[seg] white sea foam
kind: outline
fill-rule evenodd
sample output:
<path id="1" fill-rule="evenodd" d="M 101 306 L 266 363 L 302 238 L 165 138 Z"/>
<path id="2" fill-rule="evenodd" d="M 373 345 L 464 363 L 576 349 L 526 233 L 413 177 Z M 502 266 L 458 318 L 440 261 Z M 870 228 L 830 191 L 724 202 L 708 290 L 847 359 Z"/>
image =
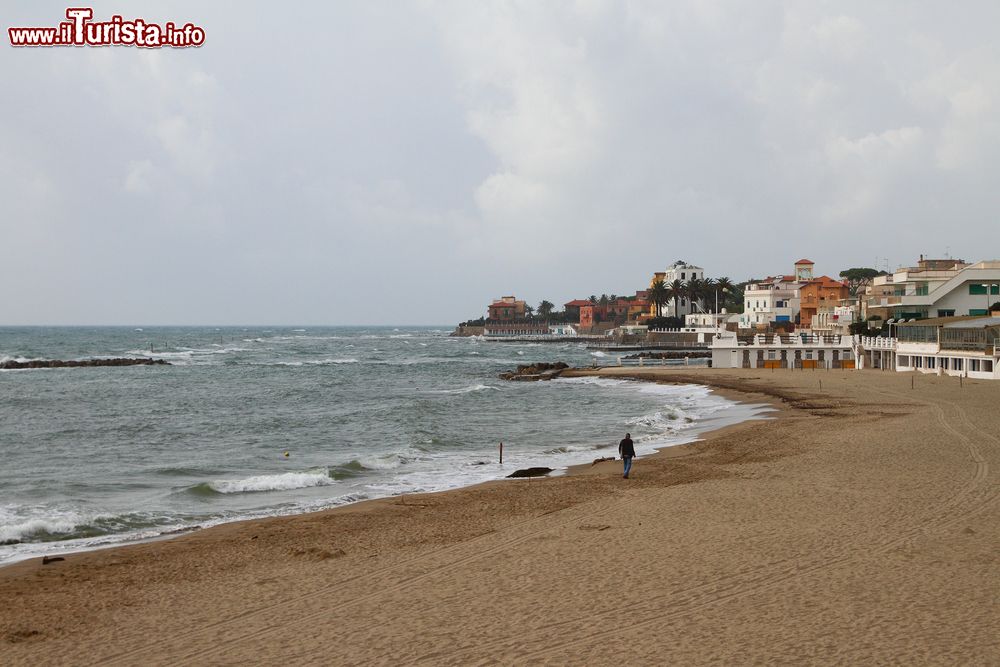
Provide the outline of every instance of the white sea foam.
<path id="1" fill-rule="evenodd" d="M 163 351 L 152 351 L 148 350 L 128 350 L 126 354 L 153 358 L 168 359 L 191 359 L 195 354 L 194 350 L 186 350 L 173 352 Z"/>
<path id="2" fill-rule="evenodd" d="M 217 492 L 225 494 L 287 490 L 324 486 L 335 484 L 334 480 L 324 473 L 290 472 L 271 475 L 261 475 L 235 480 L 218 480 L 211 482 L 208 486 Z"/>
<path id="3" fill-rule="evenodd" d="M 282 366 L 300 367 L 304 365 L 328 365 L 351 364 L 359 363 L 359 360 L 354 358 L 325 358 L 327 359 L 296 361 L 280 361 L 260 364 L 267 366 L 275 365 Z"/>
<path id="4" fill-rule="evenodd" d="M 30 358 L 19 356 L 0 355 L 0 363 L 2 363 L 10 361 L 20 363 L 27 363 L 33 361 L 39 361 L 43 359 L 37 358 Z"/>
<path id="5" fill-rule="evenodd" d="M 58 534 L 72 533 L 77 527 L 88 523 L 96 517 L 88 517 L 72 510 L 40 507 L 28 507 L 6 506 L 0 510 L 0 543 L 18 541 L 43 533 Z"/>
<path id="6" fill-rule="evenodd" d="M 429 392 L 435 394 L 463 394 L 489 390 L 494 391 L 500 391 L 499 387 L 492 386 L 481 384 L 477 384 L 457 389 L 441 390 L 437 390 Z"/>

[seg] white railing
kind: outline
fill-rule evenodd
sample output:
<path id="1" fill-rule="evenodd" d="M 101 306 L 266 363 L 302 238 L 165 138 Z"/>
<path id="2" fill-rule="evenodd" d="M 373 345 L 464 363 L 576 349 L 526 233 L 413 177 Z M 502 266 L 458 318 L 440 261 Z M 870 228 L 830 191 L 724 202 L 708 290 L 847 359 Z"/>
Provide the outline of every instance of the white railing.
<path id="1" fill-rule="evenodd" d="M 843 337 L 838 334 L 825 335 L 811 334 L 755 334 L 753 347 L 804 347 L 808 346 L 821 347 L 838 346 L 843 344 Z"/>
<path id="2" fill-rule="evenodd" d="M 636 358 L 614 357 L 597 358 L 591 363 L 595 367 L 606 367 L 610 366 L 627 367 L 679 366 L 698 365 L 705 366 L 709 361 L 707 357 L 685 358 L 671 358 L 673 359 L 644 357 Z"/>
<path id="3" fill-rule="evenodd" d="M 855 346 L 859 346 L 867 350 L 878 350 L 895 351 L 897 346 L 897 338 L 864 336 L 856 335 L 853 338 Z"/>

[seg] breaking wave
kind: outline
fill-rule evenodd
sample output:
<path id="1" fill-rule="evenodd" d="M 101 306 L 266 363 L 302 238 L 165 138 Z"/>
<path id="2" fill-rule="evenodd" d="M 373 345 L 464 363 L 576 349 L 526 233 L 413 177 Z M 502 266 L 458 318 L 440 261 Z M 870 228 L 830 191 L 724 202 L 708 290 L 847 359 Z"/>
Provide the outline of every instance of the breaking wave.
<path id="1" fill-rule="evenodd" d="M 218 480 L 197 485 L 191 488 L 193 492 L 202 494 L 209 493 L 232 494 L 290 490 L 331 485 L 336 482 L 326 472 L 290 472 L 280 474 L 251 476 L 247 478 L 232 480 Z"/>

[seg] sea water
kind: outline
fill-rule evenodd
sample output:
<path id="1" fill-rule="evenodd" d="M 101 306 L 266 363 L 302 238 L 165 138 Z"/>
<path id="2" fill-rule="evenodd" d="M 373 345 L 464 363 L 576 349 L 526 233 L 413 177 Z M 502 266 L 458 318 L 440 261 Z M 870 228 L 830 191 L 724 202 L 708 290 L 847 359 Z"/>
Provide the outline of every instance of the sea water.
<path id="1" fill-rule="evenodd" d="M 630 430 L 640 457 L 659 447 L 691 441 L 707 428 L 758 416 L 762 407 L 734 404 L 699 386 L 674 386 L 595 378 L 505 383 L 496 375 L 530 361 L 564 361 L 572 365 L 589 365 L 599 353 L 577 343 L 515 343 L 451 337 L 443 328 L 170 327 L 26 327 L 0 329 L 0 360 L 149 357 L 170 362 L 163 366 L 97 367 L 0 371 L 0 564 L 35 555 L 121 543 L 234 520 L 303 512 L 389 495 L 443 490 L 504 477 L 520 467 L 539 466 L 557 468 L 616 454 L 617 442 Z"/>

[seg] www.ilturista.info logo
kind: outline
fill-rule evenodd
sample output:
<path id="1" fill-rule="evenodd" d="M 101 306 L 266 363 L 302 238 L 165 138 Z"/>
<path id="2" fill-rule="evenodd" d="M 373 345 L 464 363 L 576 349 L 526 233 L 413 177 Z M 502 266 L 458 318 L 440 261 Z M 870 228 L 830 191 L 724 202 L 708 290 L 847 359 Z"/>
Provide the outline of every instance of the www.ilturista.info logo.
<path id="1" fill-rule="evenodd" d="M 139 18 L 128 20 L 119 15 L 113 15 L 109 21 L 93 21 L 93 8 L 68 8 L 65 13 L 67 20 L 54 27 L 9 27 L 8 32 L 11 45 L 17 47 L 90 46 L 134 46 L 148 48 L 172 47 L 176 48 L 199 47 L 205 42 L 205 30 L 189 22 L 180 27 L 171 21 L 161 25 Z"/>

